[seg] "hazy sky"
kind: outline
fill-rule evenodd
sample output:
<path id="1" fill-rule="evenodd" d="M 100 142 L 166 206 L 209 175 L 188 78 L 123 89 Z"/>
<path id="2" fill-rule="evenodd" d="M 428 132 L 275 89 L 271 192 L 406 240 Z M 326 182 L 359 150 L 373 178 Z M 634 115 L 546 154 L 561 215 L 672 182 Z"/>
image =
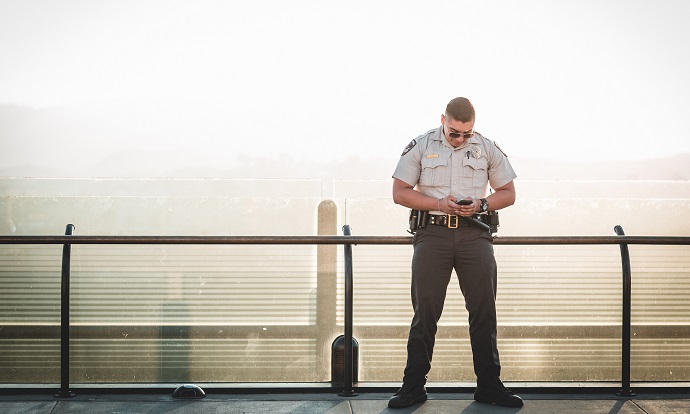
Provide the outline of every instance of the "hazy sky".
<path id="1" fill-rule="evenodd" d="M 462 1 L 297 0 L 231 1 L 106 1 L 0 0 L 0 167 L 56 162 L 68 156 L 95 161 L 125 151 L 187 153 L 189 163 L 220 165 L 254 157 L 289 158 L 304 162 L 357 157 L 397 157 L 411 139 L 438 125 L 446 102 L 457 95 L 469 97 L 478 112 L 476 129 L 497 142 L 509 155 L 567 161 L 637 159 L 690 152 L 687 116 L 690 112 L 690 24 L 690 2 L 684 0 Z"/>

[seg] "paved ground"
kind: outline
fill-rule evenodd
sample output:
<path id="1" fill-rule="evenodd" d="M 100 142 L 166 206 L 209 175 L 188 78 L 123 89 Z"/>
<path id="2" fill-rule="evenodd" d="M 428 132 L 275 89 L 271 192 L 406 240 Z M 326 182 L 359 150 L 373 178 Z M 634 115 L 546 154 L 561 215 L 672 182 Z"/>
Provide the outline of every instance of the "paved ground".
<path id="1" fill-rule="evenodd" d="M 474 402 L 471 394 L 430 393 L 426 403 L 405 409 L 394 410 L 387 408 L 388 393 L 363 393 L 349 398 L 327 393 L 307 394 L 218 394 L 208 393 L 204 399 L 173 399 L 171 395 L 157 394 L 108 394 L 78 395 L 72 398 L 56 398 L 48 394 L 0 395 L 0 414 L 71 414 L 130 413 L 217 414 L 221 413 L 244 414 L 310 414 L 314 413 L 343 414 L 381 414 L 385 413 L 406 414 L 444 414 L 448 413 L 459 414 L 509 413 L 536 414 L 690 414 L 690 394 L 652 394 L 626 398 L 603 394 L 521 394 L 526 403 L 521 409 L 498 407 Z"/>

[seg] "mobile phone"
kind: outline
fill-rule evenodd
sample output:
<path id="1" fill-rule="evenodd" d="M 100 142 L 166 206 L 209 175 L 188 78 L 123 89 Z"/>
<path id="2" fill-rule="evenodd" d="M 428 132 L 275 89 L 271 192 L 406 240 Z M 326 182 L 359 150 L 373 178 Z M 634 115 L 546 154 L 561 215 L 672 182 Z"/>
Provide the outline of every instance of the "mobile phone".
<path id="1" fill-rule="evenodd" d="M 461 205 L 471 205 L 473 202 L 473 200 L 461 199 L 456 201 L 456 204 Z"/>

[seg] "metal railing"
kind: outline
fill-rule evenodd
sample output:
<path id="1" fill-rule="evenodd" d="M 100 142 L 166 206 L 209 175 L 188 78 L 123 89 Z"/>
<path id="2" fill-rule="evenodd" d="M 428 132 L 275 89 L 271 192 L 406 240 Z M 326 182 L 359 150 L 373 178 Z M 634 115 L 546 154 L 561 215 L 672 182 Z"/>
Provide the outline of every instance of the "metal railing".
<path id="1" fill-rule="evenodd" d="M 353 317 L 353 274 L 352 245 L 403 245 L 412 243 L 412 236 L 352 236 L 349 225 L 343 226 L 343 236 L 82 236 L 74 235 L 74 225 L 68 223 L 64 236 L 44 236 L 0 235 L 0 244 L 63 244 L 61 287 L 61 359 L 60 363 L 61 383 L 57 397 L 71 397 L 75 395 L 70 389 L 69 367 L 70 317 L 69 313 L 71 244 L 85 244 L 89 245 L 102 244 L 112 245 L 121 244 L 240 245 L 298 244 L 303 245 L 344 245 L 344 313 L 344 381 L 341 396 L 354 396 L 352 334 Z M 626 236 L 621 226 L 615 226 L 616 236 L 501 237 L 494 239 L 494 245 L 602 245 L 606 244 L 619 245 L 621 253 L 623 286 L 622 293 L 622 322 L 621 387 L 617 394 L 623 396 L 632 396 L 630 371 L 631 325 L 631 290 L 632 282 L 630 260 L 628 245 L 634 244 L 651 245 L 690 245 L 690 237 L 656 236 Z"/>

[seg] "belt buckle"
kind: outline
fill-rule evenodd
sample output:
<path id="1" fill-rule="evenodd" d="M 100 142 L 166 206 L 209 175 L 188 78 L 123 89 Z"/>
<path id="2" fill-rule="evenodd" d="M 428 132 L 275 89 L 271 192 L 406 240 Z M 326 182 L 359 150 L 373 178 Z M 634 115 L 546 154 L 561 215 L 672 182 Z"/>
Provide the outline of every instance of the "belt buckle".
<path id="1" fill-rule="evenodd" d="M 451 229 L 457 229 L 459 224 L 459 217 L 456 215 L 448 215 L 448 220 L 447 227 Z"/>

